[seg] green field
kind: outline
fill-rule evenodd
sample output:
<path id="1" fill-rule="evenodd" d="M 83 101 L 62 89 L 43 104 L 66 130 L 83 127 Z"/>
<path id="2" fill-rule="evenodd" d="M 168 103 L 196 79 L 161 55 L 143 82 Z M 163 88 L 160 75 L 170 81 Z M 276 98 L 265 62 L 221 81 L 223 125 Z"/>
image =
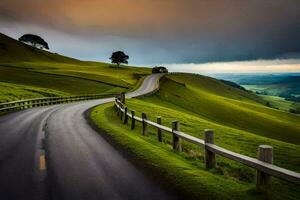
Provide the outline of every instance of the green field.
<path id="1" fill-rule="evenodd" d="M 267 88 L 268 90 L 268 85 L 241 85 L 248 90 L 256 92 L 260 92 L 261 93 L 265 91 Z"/>
<path id="2" fill-rule="evenodd" d="M 34 97 L 60 95 L 98 94 L 102 93 L 126 91 L 133 89 L 138 83 L 141 78 L 151 72 L 149 68 L 134 67 L 128 66 L 122 66 L 118 68 L 114 65 L 98 62 L 93 62 L 81 61 L 38 49 L 32 51 L 32 47 L 19 42 L 0 33 L 0 81 L 1 85 L 0 96 L 0 102 Z M 24 92 L 21 96 L 17 90 L 12 90 L 13 87 L 19 88 L 24 88 Z M 31 93 L 27 88 L 35 87 L 39 92 Z"/>
<path id="3" fill-rule="evenodd" d="M 52 97 L 59 96 L 66 96 L 67 94 L 62 92 L 45 88 L 35 87 L 24 85 L 7 83 L 3 82 L 0 82 L 0 91 L 1 91 L 0 95 L 0 99 L 3 101 L 12 101 L 18 99 L 38 98 L 40 98 L 46 96 Z"/>
<path id="4" fill-rule="evenodd" d="M 288 101 L 281 97 L 276 96 L 262 95 L 261 96 L 262 98 L 270 103 L 272 107 L 277 108 L 281 110 L 288 111 L 291 109 L 299 109 L 300 111 L 300 103 L 289 101 Z"/>
<path id="5" fill-rule="evenodd" d="M 246 89 L 251 91 L 260 93 L 265 95 L 258 95 L 267 102 L 269 102 L 271 108 L 272 107 L 281 110 L 289 112 L 290 110 L 291 109 L 300 110 L 300 103 L 292 101 L 289 101 L 285 100 L 285 98 L 277 96 L 275 95 L 278 95 L 278 90 L 279 92 L 280 88 L 279 86 L 277 91 L 272 93 L 270 88 L 273 87 L 274 89 L 273 88 L 274 92 L 276 90 L 274 86 L 260 85 L 243 85 Z M 283 92 L 286 90 L 282 89 L 282 93 Z M 299 95 L 295 95 L 296 98 Z"/>
<path id="6" fill-rule="evenodd" d="M 213 76 L 219 79 L 222 79 L 234 82 L 241 85 L 249 90 L 256 92 L 260 94 L 275 96 L 285 97 L 286 98 L 299 96 L 300 92 L 300 73 L 294 73 L 238 73 L 234 74 L 230 73 L 226 74 L 214 74 Z"/>
<path id="7" fill-rule="evenodd" d="M 164 125 L 169 125 L 174 120 L 179 120 L 181 130 L 196 137 L 203 138 L 203 129 L 215 129 L 215 144 L 227 149 L 253 157 L 257 157 L 257 149 L 259 144 L 268 144 L 274 147 L 274 164 L 300 173 L 300 115 L 290 113 L 285 111 L 298 105 L 276 97 L 258 95 L 232 87 L 212 78 L 198 75 L 184 74 L 172 74 L 162 79 L 159 92 L 150 97 L 131 99 L 125 103 L 140 116 L 142 111 L 147 113 L 150 119 L 155 120 L 157 116 L 161 116 Z M 255 187 L 255 170 L 240 164 L 218 156 L 217 160 L 218 168 L 211 170 L 205 170 L 203 149 L 183 141 L 183 153 L 174 152 L 171 148 L 171 135 L 163 134 L 163 143 L 158 143 L 155 129 L 150 128 L 147 137 L 141 136 L 139 123 L 135 130 L 131 131 L 129 126 L 122 124 L 116 115 L 112 104 L 106 104 L 95 108 L 90 115 L 95 123 L 120 145 L 123 150 L 130 153 L 146 168 L 151 172 L 155 171 L 155 176 L 168 186 L 172 185 L 190 199 L 235 199 L 298 199 L 300 192 L 300 187 L 273 178 L 270 188 L 266 191 L 258 191 Z M 118 67 L 106 63 L 81 61 L 38 49 L 33 50 L 30 46 L 21 43 L 0 33 L 0 102 L 40 97 L 76 95 L 126 91 L 136 89 L 146 75 L 151 73 L 151 68 L 145 68 L 125 66 Z"/>
<path id="8" fill-rule="evenodd" d="M 126 102 L 129 109 L 134 109 L 139 116 L 142 111 L 147 113 L 149 118 L 155 121 L 157 116 L 162 116 L 163 124 L 170 127 L 171 120 L 179 120 L 181 130 L 196 137 L 203 138 L 203 129 L 215 129 L 215 143 L 224 148 L 253 157 L 257 157 L 257 149 L 260 144 L 267 144 L 274 147 L 274 163 L 279 166 L 300 172 L 300 116 L 292 114 L 265 106 L 266 101 L 255 94 L 230 87 L 215 79 L 199 75 L 179 74 L 177 75 L 169 75 L 161 81 L 161 90 L 153 96 L 140 99 L 131 99 Z M 195 199 L 200 196 L 207 198 L 212 195 L 212 199 L 297 199 L 300 194 L 300 187 L 273 178 L 271 188 L 266 192 L 258 192 L 255 188 L 255 170 L 221 157 L 217 157 L 218 165 L 216 170 L 207 171 L 204 166 L 203 150 L 195 145 L 183 142 L 184 153 L 175 153 L 170 149 L 171 137 L 164 133 L 164 145 L 157 142 L 156 130 L 151 128 L 147 137 L 140 136 L 140 126 L 134 131 L 129 130 L 129 126 L 123 125 L 116 116 L 111 104 L 106 104 L 93 110 L 91 115 L 95 122 L 109 134 L 116 142 L 121 144 L 127 151 L 132 152 L 140 159 L 146 160 L 147 165 L 161 171 L 162 176 L 179 188 L 189 194 Z"/>

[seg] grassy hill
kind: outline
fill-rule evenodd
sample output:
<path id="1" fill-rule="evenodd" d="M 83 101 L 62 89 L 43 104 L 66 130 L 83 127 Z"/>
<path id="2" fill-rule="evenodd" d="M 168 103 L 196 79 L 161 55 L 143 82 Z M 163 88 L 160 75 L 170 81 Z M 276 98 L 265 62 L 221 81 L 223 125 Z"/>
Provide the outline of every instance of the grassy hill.
<path id="1" fill-rule="evenodd" d="M 67 57 L 57 54 L 38 49 L 35 49 L 32 51 L 33 48 L 30 46 L 20 42 L 1 33 L 0 34 L 0 59 L 1 63 L 10 62 L 21 62 L 19 61 L 26 62 L 33 62 L 42 61 L 46 62 L 77 63 L 81 61 L 71 58 Z"/>
<path id="2" fill-rule="evenodd" d="M 264 83 L 255 84 L 254 80 L 251 84 L 245 84 L 246 87 L 253 90 L 263 94 L 276 96 L 287 97 L 300 95 L 300 77 L 299 73 L 294 75 L 287 75 L 280 78 L 282 79 L 275 79 L 275 80 Z"/>
<path id="3" fill-rule="evenodd" d="M 266 107 L 264 102 L 259 96 L 240 90 L 231 87 L 223 84 L 219 81 L 208 77 L 193 75 L 171 75 L 163 84 L 164 86 L 160 92 L 159 99 L 173 104 L 190 111 L 198 115 L 207 120 L 234 128 L 251 132 L 271 138 L 293 143 L 300 144 L 300 116 L 294 115 L 289 113 Z M 185 83 L 185 85 L 179 84 L 181 83 Z"/>
<path id="4" fill-rule="evenodd" d="M 141 77 L 150 73 L 150 69 L 125 66 L 118 68 L 110 64 L 97 62 L 90 62 L 82 61 L 60 55 L 42 50 L 36 49 L 32 52 L 32 47 L 22 43 L 0 33 L 0 83 L 1 87 L 0 94 L 0 102 L 11 100 L 44 96 L 49 96 L 81 94 L 88 94 L 117 92 L 129 90 L 135 87 Z M 31 88 L 30 91 L 25 88 Z M 23 88 L 22 92 L 19 91 Z"/>
<path id="5" fill-rule="evenodd" d="M 213 75 L 217 78 L 233 81 L 241 85 L 245 88 L 254 92 L 261 95 L 264 100 L 268 101 L 271 107 L 286 111 L 290 111 L 300 113 L 300 73 L 278 73 L 273 74 L 217 74 Z"/>
<path id="6" fill-rule="evenodd" d="M 215 129 L 215 143 L 224 148 L 253 157 L 257 157 L 257 149 L 260 144 L 267 144 L 274 147 L 274 163 L 279 166 L 300 172 L 300 115 L 297 115 L 267 107 L 265 100 L 255 94 L 235 88 L 213 78 L 198 75 L 184 74 L 172 74 L 161 80 L 161 87 L 158 93 L 150 97 L 126 100 L 128 108 L 134 110 L 140 116 L 142 111 L 147 113 L 149 118 L 155 121 L 157 116 L 161 116 L 164 125 L 170 126 L 171 121 L 179 120 L 181 130 L 199 138 L 203 138 L 203 129 Z M 255 189 L 255 170 L 218 156 L 218 169 L 207 171 L 204 165 L 204 152 L 198 146 L 183 142 L 183 153 L 175 153 L 170 149 L 171 135 L 164 134 L 164 145 L 157 142 L 156 130 L 151 128 L 147 137 L 140 136 L 140 125 L 135 131 L 131 131 L 129 126 L 122 124 L 116 116 L 111 103 L 94 109 L 91 115 L 93 120 L 111 136 L 118 143 L 141 160 L 145 160 L 146 166 L 160 170 L 163 177 L 187 193 L 191 195 L 190 199 L 196 199 L 200 196 L 206 199 L 297 199 L 300 194 L 300 187 L 273 178 L 269 192 L 260 192 Z"/>

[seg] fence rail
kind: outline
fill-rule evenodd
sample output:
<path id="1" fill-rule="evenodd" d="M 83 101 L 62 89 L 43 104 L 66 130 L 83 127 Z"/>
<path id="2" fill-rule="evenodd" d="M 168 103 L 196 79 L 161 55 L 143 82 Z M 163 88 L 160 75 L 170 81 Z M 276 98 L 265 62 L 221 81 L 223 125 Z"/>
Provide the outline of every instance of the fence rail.
<path id="1" fill-rule="evenodd" d="M 262 187 L 266 186 L 269 182 L 271 176 L 279 178 L 283 180 L 297 184 L 300 184 L 300 173 L 289 170 L 273 165 L 273 147 L 266 145 L 260 145 L 258 149 L 258 158 L 254 158 L 250 157 L 225 149 L 214 144 L 214 134 L 213 130 L 206 129 L 204 132 L 205 139 L 203 140 L 190 135 L 179 131 L 179 121 L 172 121 L 172 128 L 161 125 L 161 117 L 157 117 L 157 123 L 149 120 L 147 117 L 146 113 L 142 113 L 142 117 L 138 117 L 135 115 L 135 111 L 129 111 L 128 109 L 122 101 L 123 97 L 119 98 L 115 97 L 115 103 L 114 103 L 117 109 L 117 113 L 120 119 L 124 120 L 124 124 L 128 123 L 128 118 L 132 119 L 131 120 L 131 129 L 135 129 L 135 121 L 142 122 L 142 134 L 145 135 L 147 131 L 147 125 L 157 128 L 158 139 L 161 143 L 161 131 L 172 134 L 173 138 L 173 149 L 178 151 L 182 151 L 181 144 L 181 140 L 187 141 L 197 145 L 205 149 L 205 156 L 206 168 L 210 169 L 216 167 L 216 160 L 215 156 L 216 154 L 238 162 L 248 166 L 257 170 L 257 179 L 256 183 L 257 187 Z"/>
<path id="2" fill-rule="evenodd" d="M 86 95 L 76 96 L 56 97 L 36 98 L 32 99 L 22 100 L 9 102 L 0 104 L 0 114 L 6 113 L 9 112 L 21 110 L 29 108 L 46 106 L 59 104 L 68 103 L 72 102 L 89 100 L 101 98 L 106 97 L 116 96 L 116 94 L 114 93 L 108 93 L 106 94 L 100 94 Z"/>

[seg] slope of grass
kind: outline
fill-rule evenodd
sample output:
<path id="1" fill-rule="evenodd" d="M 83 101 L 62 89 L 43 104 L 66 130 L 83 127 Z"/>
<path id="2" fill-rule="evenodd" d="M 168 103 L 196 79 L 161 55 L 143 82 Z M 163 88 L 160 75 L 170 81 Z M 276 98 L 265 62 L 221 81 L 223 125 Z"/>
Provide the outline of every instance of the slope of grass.
<path id="1" fill-rule="evenodd" d="M 60 76 L 48 74 L 43 74 L 30 71 L 21 69 L 2 67 L 0 67 L 0 80 L 3 82 L 18 84 L 31 86 L 45 88 L 56 90 L 67 93 L 74 94 L 102 93 L 107 92 L 114 89 L 115 87 L 105 84 L 94 81 L 77 78 L 66 76 Z M 123 88 L 118 88 L 121 89 Z"/>
<path id="2" fill-rule="evenodd" d="M 125 66 L 117 67 L 111 64 L 105 63 L 85 62 L 81 62 L 77 64 L 67 63 L 45 62 L 13 62 L 1 64 L 3 66 L 13 68 L 24 69 L 32 71 L 45 73 L 79 77 L 92 80 L 99 80 L 109 84 L 113 83 L 122 87 L 130 87 L 136 84 L 140 77 L 150 74 L 151 70 L 150 68 L 135 67 L 129 66 Z"/>
<path id="3" fill-rule="evenodd" d="M 272 106 L 281 110 L 285 111 L 289 111 L 291 109 L 300 109 L 300 103 L 289 101 L 288 101 L 281 97 L 275 96 L 265 95 L 261 95 L 262 98 L 267 101 L 270 102 L 271 106 Z"/>
<path id="4" fill-rule="evenodd" d="M 130 90 L 138 84 L 140 78 L 150 73 L 150 69 L 148 68 L 127 67 L 123 66 L 118 68 L 110 64 L 98 62 L 91 62 L 81 61 L 63 56 L 53 53 L 37 49 L 35 48 L 33 52 L 31 47 L 4 35 L 0 33 L 0 81 L 12 84 L 19 84 L 20 86 L 33 87 L 41 87 L 42 90 L 46 89 L 59 91 L 63 93 L 74 94 L 83 94 L 117 92 Z M 0 91 L 0 101 L 3 100 L 9 99 L 9 97 L 6 98 L 4 91 Z M 28 93 L 24 93 L 25 98 Z M 10 93 L 14 93 L 12 89 Z M 15 94 L 15 98 L 19 95 Z M 32 97 L 28 94 L 28 98 Z"/>
<path id="5" fill-rule="evenodd" d="M 160 171 L 164 178 L 165 178 L 172 182 L 175 187 L 180 188 L 179 191 L 184 191 L 185 195 L 189 194 L 187 199 L 197 199 L 201 196 L 204 199 L 251 199 L 247 197 L 247 195 L 243 194 L 250 186 L 246 184 L 242 185 L 237 184 L 235 180 L 223 178 L 215 175 L 205 170 L 199 170 L 198 166 L 188 162 L 179 154 L 174 153 L 169 147 L 158 143 L 150 137 L 141 137 L 139 133 L 140 128 L 137 124 L 137 128 L 134 132 L 129 129 L 129 126 L 125 126 L 121 124 L 118 118 L 114 115 L 114 111 L 108 103 L 107 105 L 99 107 L 92 112 L 92 117 L 100 127 L 105 129 L 108 134 L 117 142 L 126 147 L 126 150 L 135 154 L 139 160 L 147 162 L 148 167 L 153 168 Z M 235 198 L 231 198 L 230 194 L 224 195 L 225 191 L 232 193 Z M 203 168 L 203 163 L 197 163 Z M 105 127 L 101 125 L 105 123 Z M 233 185 L 237 187 L 230 187 Z M 103 116 L 102 113 L 106 113 Z M 223 180 L 225 184 L 222 184 Z"/>
<path id="6" fill-rule="evenodd" d="M 236 129 L 243 130 L 267 137 L 297 144 L 300 144 L 300 116 L 295 115 L 264 106 L 265 102 L 260 97 L 250 93 L 232 88 L 216 80 L 201 76 L 193 75 L 170 75 L 164 81 L 157 97 L 162 101 L 168 102 L 190 111 L 202 118 L 213 122 L 231 127 Z"/>
<path id="7" fill-rule="evenodd" d="M 145 112 L 152 121 L 156 121 L 156 116 L 161 116 L 164 125 L 170 126 L 171 121 L 179 119 L 181 131 L 202 139 L 204 129 L 215 129 L 215 144 L 225 148 L 252 157 L 257 157 L 257 150 L 259 145 L 266 144 L 273 146 L 274 150 L 274 163 L 281 167 L 300 172 L 300 135 L 299 128 L 300 116 L 270 108 L 265 106 L 265 102 L 262 98 L 251 93 L 233 88 L 217 80 L 203 76 L 184 74 L 173 74 L 162 80 L 160 91 L 153 96 L 139 99 L 131 99 L 126 102 L 128 108 L 136 111 L 137 115 L 141 116 L 141 112 Z M 96 124 L 107 130 L 108 134 L 133 153 L 136 157 L 143 157 L 165 174 L 166 167 L 170 165 L 175 169 L 173 173 L 167 175 L 175 185 L 196 184 L 207 186 L 208 193 L 213 192 L 216 188 L 211 187 L 209 182 L 195 182 L 186 174 L 176 175 L 175 170 L 182 165 L 171 160 L 179 154 L 185 164 L 192 165 L 198 170 L 207 172 L 203 167 L 204 153 L 202 149 L 195 145 L 183 141 L 183 153 L 160 156 L 161 152 L 157 153 L 140 149 L 145 146 L 149 148 L 165 148 L 170 149 L 171 135 L 164 134 L 164 145 L 157 143 L 156 129 L 150 128 L 147 137 L 140 137 L 140 126 L 134 131 L 130 131 L 128 126 L 122 124 L 113 113 L 112 105 L 97 107 L 92 113 L 92 117 Z M 228 186 L 234 191 L 241 191 L 242 197 L 237 195 L 236 199 L 252 198 L 255 192 L 255 170 L 225 158 L 217 156 L 218 169 L 209 172 L 222 179 L 212 183 L 224 188 Z M 270 190 L 254 197 L 258 199 L 297 199 L 300 194 L 300 187 L 295 185 L 273 178 Z M 187 188 L 183 186 L 185 190 L 196 195 L 197 189 L 192 186 Z M 207 178 L 211 175 L 197 173 L 199 178 Z M 232 192 L 220 191 L 225 198 Z M 235 183 L 225 182 L 233 179 Z M 150 139 L 151 145 L 147 143 Z"/>
<path id="8" fill-rule="evenodd" d="M 0 99 L 0 103 L 23 99 L 38 98 L 45 97 L 65 96 L 69 95 L 69 93 L 64 93 L 59 91 L 53 90 L 46 88 L 36 87 L 32 87 L 24 85 L 16 84 L 12 84 L 8 83 L 0 82 L 0 92 L 1 90 Z"/>
<path id="9" fill-rule="evenodd" d="M 240 73 L 242 74 L 214 74 L 215 77 L 235 82 L 255 92 L 268 95 L 286 97 L 295 96 L 300 94 L 300 73 L 280 73 L 260 74 L 254 73 L 246 74 Z"/>
<path id="10" fill-rule="evenodd" d="M 51 62 L 60 62 L 73 63 L 77 63 L 81 61 L 75 59 L 63 56 L 58 54 L 45 51 L 37 49 L 34 49 L 30 46 L 22 43 L 1 33 L 0 34 L 0 60 L 2 63 L 9 62 L 17 62 L 21 61 L 34 62 L 38 61 Z"/>
<path id="11" fill-rule="evenodd" d="M 116 115 L 115 110 L 110 103 L 98 107 L 93 110 L 91 114 L 93 121 L 109 135 L 113 140 L 123 147 L 124 150 L 133 154 L 135 158 L 144 163 L 145 167 L 156 171 L 157 179 L 162 179 L 170 184 L 168 185 L 174 187 L 179 191 L 183 192 L 187 199 L 282 199 L 296 199 L 300 195 L 300 191 L 298 187 L 294 185 L 274 179 L 268 191 L 261 192 L 255 189 L 255 171 L 242 165 L 218 156 L 217 159 L 218 168 L 213 170 L 205 170 L 203 150 L 197 146 L 182 142 L 184 152 L 180 153 L 175 152 L 170 148 L 171 136 L 167 134 L 163 134 L 164 140 L 162 144 L 157 141 L 156 130 L 150 128 L 146 137 L 141 135 L 141 127 L 139 123 L 136 125 L 136 129 L 132 131 L 129 125 L 124 125 Z M 216 130 L 216 143 L 249 155 L 256 156 L 257 145 L 262 141 L 267 141 L 272 144 L 275 142 L 275 160 L 283 159 L 289 153 L 298 148 L 295 153 L 299 153 L 299 147 L 288 144 L 287 152 L 280 152 L 286 144 L 253 135 L 245 132 L 233 131 L 225 127 L 219 125 L 215 125 Z M 160 115 L 162 117 L 164 124 L 170 126 L 170 122 L 174 120 L 174 116 L 181 121 L 181 129 L 202 138 L 202 128 L 213 125 L 185 112 L 176 110 L 177 107 L 169 108 L 158 106 L 154 103 L 150 103 L 139 100 L 131 100 L 127 107 L 133 107 L 137 112 L 139 109 L 144 110 L 150 115 L 152 120 L 154 120 L 153 116 Z M 236 143 L 237 140 L 242 141 L 240 148 Z M 276 164 L 286 165 L 286 163 L 277 162 Z M 224 132 L 230 130 L 230 136 Z M 295 157 L 299 162 L 299 156 L 295 155 Z"/>

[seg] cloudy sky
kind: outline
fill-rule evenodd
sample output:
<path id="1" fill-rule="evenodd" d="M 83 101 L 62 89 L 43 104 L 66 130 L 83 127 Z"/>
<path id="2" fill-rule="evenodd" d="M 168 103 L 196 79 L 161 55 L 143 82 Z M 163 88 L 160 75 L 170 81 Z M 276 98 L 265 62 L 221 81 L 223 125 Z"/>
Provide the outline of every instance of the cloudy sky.
<path id="1" fill-rule="evenodd" d="M 129 63 L 134 64 L 177 63 L 175 64 L 247 60 L 282 58 L 300 58 L 300 0 L 168 0 L 39 0 L 0 0 L 0 32 L 16 38 L 25 33 L 33 33 L 42 36 L 49 44 L 51 51 L 86 60 L 98 60 L 107 61 L 112 51 L 117 50 L 122 50 L 128 53 L 130 57 Z"/>

